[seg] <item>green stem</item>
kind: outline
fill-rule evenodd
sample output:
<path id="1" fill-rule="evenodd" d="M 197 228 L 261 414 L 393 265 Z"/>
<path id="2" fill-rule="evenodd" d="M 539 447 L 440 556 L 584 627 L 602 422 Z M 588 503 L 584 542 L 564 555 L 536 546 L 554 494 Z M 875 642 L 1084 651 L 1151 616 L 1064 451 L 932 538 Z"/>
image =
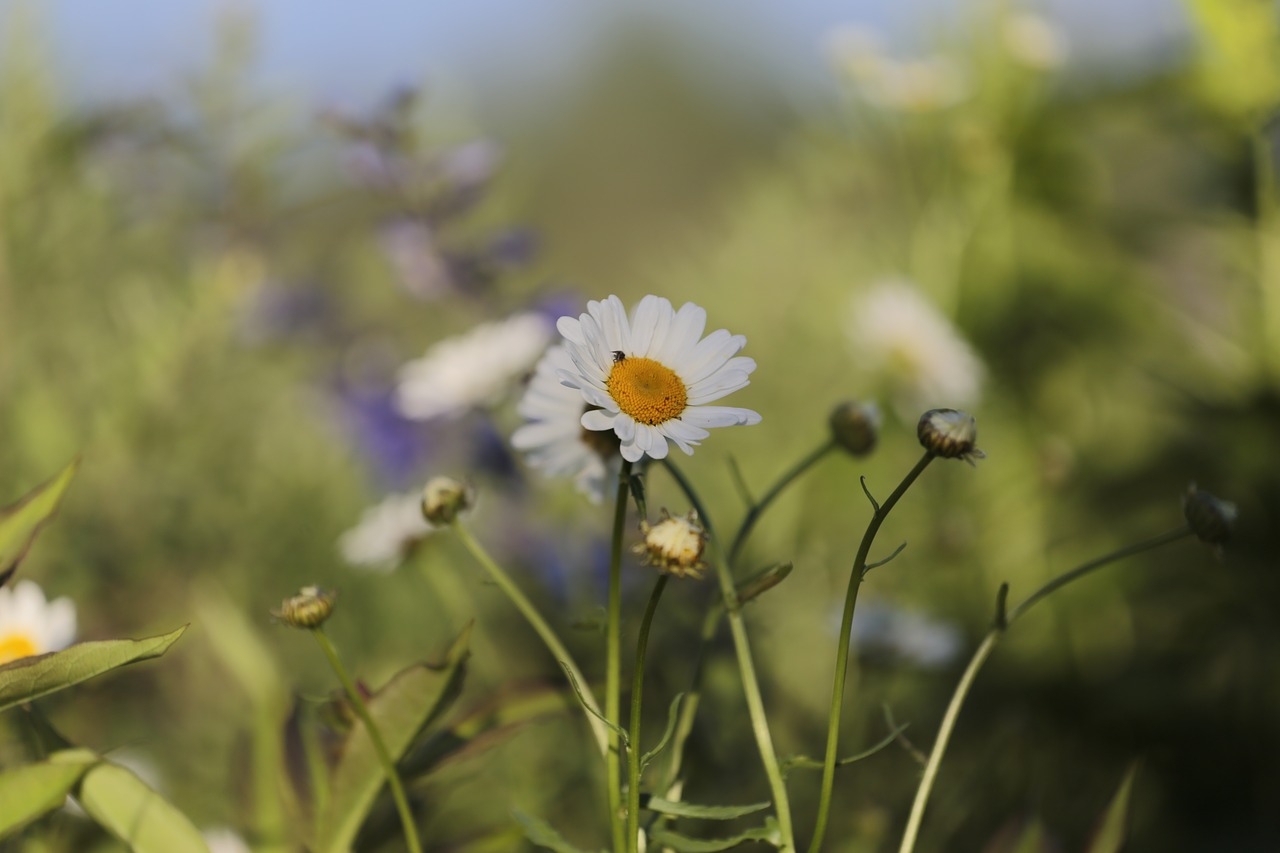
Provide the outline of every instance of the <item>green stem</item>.
<path id="1" fill-rule="evenodd" d="M 621 618 L 621 556 L 632 462 L 624 461 L 620 471 L 611 544 L 606 631 L 606 697 L 605 718 L 614 725 L 620 725 L 621 703 L 621 645 L 620 640 Z M 614 850 L 621 853 L 626 850 L 626 841 L 621 790 L 620 741 L 617 730 L 611 728 L 608 734 L 607 773 L 609 807 Z"/>
<path id="2" fill-rule="evenodd" d="M 936 456 L 927 451 L 883 504 L 877 506 L 860 543 L 850 574 L 837 644 L 836 661 L 818 811 L 808 853 L 817 853 L 821 847 L 829 818 L 845 685 L 846 681 L 852 620 L 870 549 L 882 524 L 898 501 Z"/>
<path id="3" fill-rule="evenodd" d="M 795 850 L 795 846 L 789 799 L 777 757 L 774 749 L 743 618 L 737 603 L 737 593 L 728 560 L 718 547 L 710 520 L 690 483 L 669 459 L 664 459 L 664 466 L 693 505 L 702 521 L 714 553 L 714 563 L 722 597 L 729 621 L 752 729 L 770 787 L 782 841 L 779 849 L 785 853 Z"/>
<path id="4" fill-rule="evenodd" d="M 328 659 L 331 666 L 337 675 L 357 715 L 365 727 L 381 764 L 400 818 L 408 849 L 413 853 L 421 853 L 421 848 L 411 810 L 397 770 L 380 731 L 372 718 L 367 706 L 342 663 L 333 645 L 321 628 L 317 625 L 312 632 Z"/>
<path id="5" fill-rule="evenodd" d="M 651 624 L 658 604 L 670 576 L 664 572 L 659 577 L 652 591 L 640 625 L 630 701 L 629 733 L 627 829 L 627 853 L 638 853 L 640 798 L 640 748 L 643 682 L 646 653 Z"/>
<path id="6" fill-rule="evenodd" d="M 728 552 L 728 559 L 731 566 L 737 564 L 737 560 L 748 536 L 763 513 L 780 494 L 796 479 L 836 447 L 834 440 L 829 440 L 810 453 L 778 479 L 771 489 L 759 500 L 752 505 L 741 523 Z"/>
<path id="7" fill-rule="evenodd" d="M 576 683 L 583 701 L 594 714 L 584 711 L 598 748 L 602 755 L 608 755 L 609 746 L 607 729 L 598 717 L 600 709 L 589 684 L 568 650 L 528 598 L 462 524 L 456 521 L 451 525 L 458 538 L 499 588 L 512 602 L 541 639 L 553 656 L 569 673 Z"/>
<path id="8" fill-rule="evenodd" d="M 998 612 L 995 622 L 973 655 L 953 694 L 946 710 L 922 775 L 898 853 L 910 853 L 914 850 L 925 810 L 941 762 L 960 712 L 978 672 L 1011 625 L 1038 602 L 1060 588 L 1105 565 L 1174 541 L 1190 534 L 1190 527 L 1184 526 L 1172 531 L 1115 551 L 1085 563 L 1053 579 L 1038 589 L 1006 615 Z"/>

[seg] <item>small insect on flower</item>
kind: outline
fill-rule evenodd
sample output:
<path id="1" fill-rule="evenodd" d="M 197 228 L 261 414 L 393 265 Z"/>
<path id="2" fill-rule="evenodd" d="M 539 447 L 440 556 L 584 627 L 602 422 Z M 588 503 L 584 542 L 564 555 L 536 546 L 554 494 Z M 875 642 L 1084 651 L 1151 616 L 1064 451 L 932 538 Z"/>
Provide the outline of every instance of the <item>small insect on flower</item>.
<path id="1" fill-rule="evenodd" d="M 621 350 L 613 350 L 612 353 L 613 362 L 616 364 L 621 362 L 626 359 L 626 354 Z"/>

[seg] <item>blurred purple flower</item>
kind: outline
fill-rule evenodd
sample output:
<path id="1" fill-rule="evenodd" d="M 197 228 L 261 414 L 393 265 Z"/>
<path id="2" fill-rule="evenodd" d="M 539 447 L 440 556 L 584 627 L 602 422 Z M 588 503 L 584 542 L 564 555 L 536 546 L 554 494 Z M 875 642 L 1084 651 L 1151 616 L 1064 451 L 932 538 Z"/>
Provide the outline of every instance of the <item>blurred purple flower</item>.
<path id="1" fill-rule="evenodd" d="M 421 424 L 403 417 L 395 406 L 393 388 L 343 385 L 337 389 L 341 422 L 356 448 L 369 463 L 380 485 L 393 490 L 415 485 L 431 454 L 430 432 Z"/>

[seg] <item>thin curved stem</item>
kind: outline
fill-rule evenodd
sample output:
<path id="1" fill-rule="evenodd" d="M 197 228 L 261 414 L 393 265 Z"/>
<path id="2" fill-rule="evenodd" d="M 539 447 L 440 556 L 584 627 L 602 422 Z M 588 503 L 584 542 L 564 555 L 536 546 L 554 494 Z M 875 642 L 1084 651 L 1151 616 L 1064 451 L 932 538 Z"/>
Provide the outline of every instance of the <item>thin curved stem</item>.
<path id="1" fill-rule="evenodd" d="M 379 729 L 373 720 L 367 706 L 342 663 L 334 646 L 320 627 L 316 626 L 311 632 L 324 652 L 341 683 L 355 712 L 363 724 L 381 764 L 401 821 L 407 847 L 411 853 L 421 853 L 421 846 L 411 810 L 394 762 Z"/>
<path id="2" fill-rule="evenodd" d="M 576 682 L 583 701 L 594 713 L 584 712 L 601 755 L 606 757 L 609 749 L 607 729 L 598 717 L 600 708 L 588 682 L 568 650 L 534 605 L 505 572 L 462 524 L 456 521 L 451 525 L 458 538 L 499 588 L 511 601 L 534 630 L 555 659 L 567 670 Z"/>
<path id="3" fill-rule="evenodd" d="M 995 623 L 973 655 L 953 694 L 945 712 L 918 787 L 898 853 L 913 853 L 926 806 L 960 711 L 969 693 L 978 672 L 1011 625 L 1035 604 L 1062 587 L 1105 565 L 1177 540 L 1191 534 L 1190 528 L 1185 525 L 1166 533 L 1117 550 L 1087 562 L 1052 579 L 1034 592 L 1006 614 L 998 612 Z"/>
<path id="4" fill-rule="evenodd" d="M 675 465 L 664 459 L 664 465 L 693 505 L 702 520 L 710 541 L 716 573 L 729 622 L 752 730 L 771 791 L 781 838 L 780 851 L 790 853 L 796 849 L 788 794 L 773 744 L 744 621 L 737 603 L 737 594 L 729 562 L 718 546 L 711 522 L 691 485 Z"/>
<path id="5" fill-rule="evenodd" d="M 861 541 L 850 573 L 836 653 L 836 661 L 817 817 L 808 853 L 817 853 L 821 848 L 829 818 L 845 685 L 846 681 L 852 620 L 869 552 L 879 529 L 896 504 L 935 457 L 933 453 L 927 451 L 908 473 L 890 496 L 876 508 Z"/>
<path id="6" fill-rule="evenodd" d="M 751 506 L 739 527 L 728 552 L 729 564 L 735 565 L 746 540 L 763 513 L 782 492 L 796 479 L 836 447 L 834 440 L 829 439 L 807 455 L 778 479 L 768 492 Z"/>
<path id="7" fill-rule="evenodd" d="M 640 798 L 640 747 L 644 669 L 650 629 L 655 612 L 670 575 L 662 573 L 655 584 L 640 625 L 630 701 L 628 775 L 627 834 L 628 853 L 638 853 Z"/>
<path id="8" fill-rule="evenodd" d="M 621 556 L 632 463 L 624 460 L 619 478 L 611 543 L 606 632 L 606 694 L 605 717 L 614 726 L 621 725 L 621 642 Z M 611 728 L 608 733 L 607 767 L 610 820 L 614 850 L 621 853 L 626 850 L 626 843 L 621 786 L 620 739 L 617 730 Z"/>

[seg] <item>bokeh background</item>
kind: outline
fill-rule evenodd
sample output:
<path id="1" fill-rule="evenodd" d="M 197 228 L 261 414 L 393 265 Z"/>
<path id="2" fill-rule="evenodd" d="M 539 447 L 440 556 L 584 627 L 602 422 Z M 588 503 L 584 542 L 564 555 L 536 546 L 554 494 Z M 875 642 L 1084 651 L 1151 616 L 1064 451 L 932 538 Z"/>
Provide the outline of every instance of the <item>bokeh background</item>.
<path id="1" fill-rule="evenodd" d="M 278 734 L 295 694 L 319 702 L 334 685 L 308 638 L 271 623 L 269 609 L 307 582 L 340 590 L 332 634 L 360 678 L 374 686 L 411 661 L 434 658 L 474 618 L 473 657 L 459 715 L 562 686 L 555 664 L 448 534 L 428 535 L 384 571 L 350 565 L 337 543 L 369 507 L 440 472 L 470 478 L 482 497 L 471 524 L 562 631 L 590 674 L 602 674 L 601 612 L 610 510 L 532 472 L 510 448 L 520 376 L 494 397 L 422 422 L 403 417 L 394 404 L 398 369 L 438 342 L 520 312 L 579 313 L 587 299 L 652 293 L 705 306 L 712 325 L 746 335 L 759 370 L 733 401 L 763 414 L 761 426 L 716 433 L 684 466 L 722 528 L 742 514 L 730 460 L 757 494 L 825 437 L 827 412 L 842 399 L 878 400 L 886 416 L 878 450 L 864 460 L 833 456 L 784 495 L 750 540 L 747 564 L 794 561 L 795 574 L 748 613 L 780 753 L 821 754 L 840 601 L 868 510 L 857 476 L 883 497 L 918 457 L 914 417 L 933 405 L 962 405 L 977 416 L 985 462 L 934 464 L 885 526 L 879 547 L 909 546 L 865 586 L 843 738 L 850 753 L 885 736 L 887 709 L 926 750 L 967 656 L 988 626 L 1001 581 L 1019 598 L 1081 560 L 1178 525 L 1189 481 L 1240 505 L 1240 528 L 1223 555 L 1189 540 L 1110 569 L 1059 594 L 1019 624 L 978 681 L 944 765 L 921 845 L 930 850 L 1081 850 L 1128 767 L 1138 760 L 1130 850 L 1267 851 L 1280 848 L 1280 587 L 1274 533 L 1280 520 L 1280 219 L 1275 198 L 1280 37 L 1274 4 L 1257 0 L 1020 5 L 1002 2 L 589 5 L 572 3 L 378 4 L 65 3 L 0 5 L 0 501 L 14 499 L 79 455 L 83 464 L 57 523 L 45 533 L 22 573 L 76 602 L 83 640 L 192 628 L 169 657 L 61 695 L 46 708 L 67 736 L 138 766 L 201 826 L 231 826 L 255 844 L 272 823 L 271 769 L 253 762 Z M 510 736 L 424 785 L 433 850 L 521 849 L 511 810 L 544 816 L 583 847 L 604 839 L 599 773 L 577 710 L 560 700 Z M 766 799 L 729 645 L 716 642 L 687 766 L 687 799 L 722 804 Z M 840 774 L 830 850 L 876 851 L 896 845 L 919 771 L 910 751 L 895 745 Z M 656 740 L 669 699 L 687 686 L 711 582 L 670 589 L 655 628 L 647 695 Z M 887 281 L 916 294 L 932 314 L 889 315 L 905 332 L 876 351 L 860 318 Z M 91 842 L 65 818 L 10 846 L 70 850 Z M 791 782 L 802 837 L 812 817 L 818 778 L 796 773 Z M 633 632 L 652 571 L 628 565 L 627 628 Z M 932 375 L 928 352 L 960 346 L 961 384 Z M 652 505 L 688 509 L 667 477 L 649 476 Z M 6 755 L 22 737 L 6 719 Z"/>

